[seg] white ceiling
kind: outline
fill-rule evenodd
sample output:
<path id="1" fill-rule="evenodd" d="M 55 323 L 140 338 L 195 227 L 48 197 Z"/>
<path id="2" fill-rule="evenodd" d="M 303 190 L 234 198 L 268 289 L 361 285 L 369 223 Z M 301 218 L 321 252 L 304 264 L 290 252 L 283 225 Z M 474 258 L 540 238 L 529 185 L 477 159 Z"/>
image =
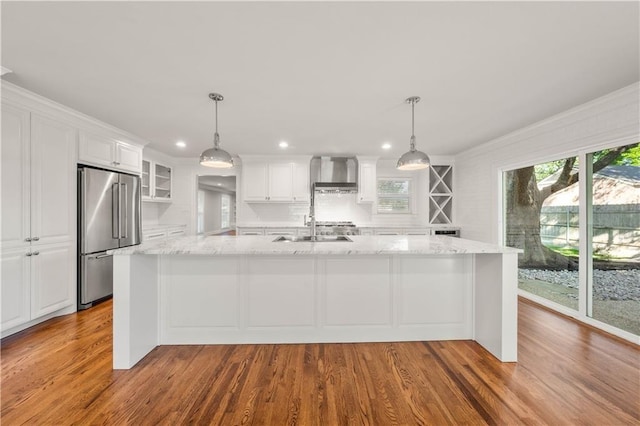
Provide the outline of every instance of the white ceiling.
<path id="1" fill-rule="evenodd" d="M 283 152 L 277 145 L 281 139 L 290 143 L 288 154 L 355 154 L 397 157 L 409 147 L 411 109 L 403 100 L 415 94 L 423 99 L 416 107 L 416 132 L 418 148 L 436 156 L 454 154 L 620 88 L 639 80 L 639 4 L 635 1 L 619 3 L 605 2 L 375 2 L 2 2 L 2 40 L 1 65 L 14 71 L 2 78 L 149 140 L 151 147 L 171 155 L 194 157 L 213 143 L 213 104 L 207 94 L 215 90 L 226 97 L 219 105 L 219 128 L 223 148 L 234 154 L 274 154 Z M 379 146 L 388 141 L 394 147 L 385 153 Z M 181 150 L 173 144 L 182 139 L 189 145 Z"/>

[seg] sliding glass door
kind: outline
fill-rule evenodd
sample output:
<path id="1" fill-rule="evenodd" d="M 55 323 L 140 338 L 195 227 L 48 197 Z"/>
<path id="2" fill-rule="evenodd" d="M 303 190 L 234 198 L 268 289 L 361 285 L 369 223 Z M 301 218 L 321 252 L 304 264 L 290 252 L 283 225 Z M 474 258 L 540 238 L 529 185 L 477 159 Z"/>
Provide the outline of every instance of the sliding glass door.
<path id="1" fill-rule="evenodd" d="M 551 302 L 549 306 L 559 305 L 576 311 L 577 316 L 590 317 L 603 323 L 640 336 L 640 144 L 636 143 L 577 155 L 507 171 L 503 175 L 504 219 L 505 245 L 523 249 L 524 253 L 519 256 L 519 288 L 535 297 Z"/>
<path id="2" fill-rule="evenodd" d="M 587 306 L 587 315 L 602 322 L 640 336 L 640 144 L 635 145 L 603 150 L 587 154 L 588 174 L 585 208 L 588 219 L 587 235 L 589 239 L 587 262 L 590 273 L 588 277 Z"/>
<path id="3" fill-rule="evenodd" d="M 504 172 L 505 244 L 525 251 L 519 257 L 519 288 L 530 293 L 572 309 L 578 310 L 579 260 L 579 221 L 578 210 L 579 196 L 575 179 L 578 173 L 578 160 L 576 156 Z"/>

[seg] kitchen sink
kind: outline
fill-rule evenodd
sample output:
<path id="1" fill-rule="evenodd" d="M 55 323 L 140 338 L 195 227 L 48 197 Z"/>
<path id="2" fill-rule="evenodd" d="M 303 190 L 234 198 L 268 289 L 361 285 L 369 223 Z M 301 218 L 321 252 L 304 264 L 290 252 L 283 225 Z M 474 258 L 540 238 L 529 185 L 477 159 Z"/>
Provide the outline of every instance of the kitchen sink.
<path id="1" fill-rule="evenodd" d="M 314 237 L 310 236 L 280 236 L 273 240 L 273 242 L 353 242 L 349 237 L 340 235 L 341 236 L 333 236 L 323 235 Z"/>

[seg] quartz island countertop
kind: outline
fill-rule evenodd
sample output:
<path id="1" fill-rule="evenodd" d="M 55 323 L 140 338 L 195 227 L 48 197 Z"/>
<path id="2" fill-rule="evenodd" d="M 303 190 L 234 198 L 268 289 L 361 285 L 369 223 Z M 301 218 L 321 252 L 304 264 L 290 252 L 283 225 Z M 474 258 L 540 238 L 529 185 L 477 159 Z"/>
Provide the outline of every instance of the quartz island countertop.
<path id="1" fill-rule="evenodd" d="M 458 238 L 443 236 L 417 236 L 395 235 L 373 236 L 349 236 L 352 242 L 274 242 L 275 236 L 187 236 L 164 241 L 144 243 L 140 245 L 113 250 L 108 253 L 119 255 L 143 254 L 162 255 L 273 255 L 363 255 L 386 254 L 437 255 L 444 254 L 489 254 L 520 253 L 517 249 Z"/>

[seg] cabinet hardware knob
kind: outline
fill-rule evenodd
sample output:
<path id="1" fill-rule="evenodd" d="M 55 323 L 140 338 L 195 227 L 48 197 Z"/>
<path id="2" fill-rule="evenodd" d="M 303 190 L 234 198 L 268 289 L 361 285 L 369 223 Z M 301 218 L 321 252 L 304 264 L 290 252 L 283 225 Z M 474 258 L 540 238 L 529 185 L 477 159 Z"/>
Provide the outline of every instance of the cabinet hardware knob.
<path id="1" fill-rule="evenodd" d="M 39 251 L 36 251 L 32 253 L 34 254 L 32 255 L 36 256 L 40 254 Z"/>
<path id="2" fill-rule="evenodd" d="M 27 256 L 32 256 L 32 253 L 31 252 L 27 252 L 26 255 Z"/>
<path id="3" fill-rule="evenodd" d="M 34 237 L 33 236 L 32 241 L 39 241 L 40 238 L 38 237 Z"/>
<path id="4" fill-rule="evenodd" d="M 28 237 L 26 238 L 25 239 L 26 242 L 31 242 L 32 240 L 32 239 Z"/>

